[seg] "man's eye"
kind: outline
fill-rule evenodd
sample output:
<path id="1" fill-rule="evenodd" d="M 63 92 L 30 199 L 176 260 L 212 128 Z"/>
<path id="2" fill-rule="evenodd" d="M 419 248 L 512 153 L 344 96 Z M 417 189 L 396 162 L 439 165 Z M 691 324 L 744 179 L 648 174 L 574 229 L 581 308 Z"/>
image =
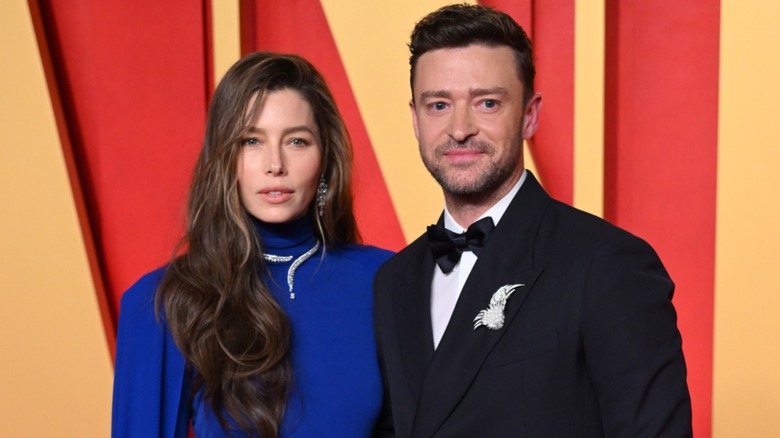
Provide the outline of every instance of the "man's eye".
<path id="1" fill-rule="evenodd" d="M 442 102 L 437 102 L 433 104 L 432 107 L 434 110 L 439 111 L 443 110 L 446 108 L 446 104 Z"/>
<path id="2" fill-rule="evenodd" d="M 495 100 L 487 99 L 489 100 L 484 100 L 482 103 L 483 107 L 490 109 L 495 108 L 498 104 Z"/>

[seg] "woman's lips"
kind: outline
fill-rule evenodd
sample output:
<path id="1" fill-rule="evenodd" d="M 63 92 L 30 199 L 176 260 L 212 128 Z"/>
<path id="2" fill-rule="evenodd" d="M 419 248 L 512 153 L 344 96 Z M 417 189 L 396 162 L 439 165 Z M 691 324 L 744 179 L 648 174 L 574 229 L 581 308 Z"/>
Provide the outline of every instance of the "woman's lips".
<path id="1" fill-rule="evenodd" d="M 267 202 L 272 203 L 282 203 L 290 199 L 293 195 L 293 191 L 286 188 L 270 188 L 268 189 L 264 189 L 259 192 L 258 191 L 258 195 Z"/>

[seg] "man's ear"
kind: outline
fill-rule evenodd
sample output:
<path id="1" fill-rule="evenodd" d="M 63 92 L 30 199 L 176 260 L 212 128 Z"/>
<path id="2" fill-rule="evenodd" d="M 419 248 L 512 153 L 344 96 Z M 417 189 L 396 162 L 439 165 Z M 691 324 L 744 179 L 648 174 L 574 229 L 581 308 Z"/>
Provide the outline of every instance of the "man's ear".
<path id="1" fill-rule="evenodd" d="M 409 105 L 411 112 L 413 124 L 414 133 L 417 140 L 419 141 L 419 136 L 418 123 L 415 104 L 413 99 L 409 101 Z"/>
<path id="2" fill-rule="evenodd" d="M 535 93 L 526 105 L 523 118 L 522 135 L 523 139 L 531 139 L 537 130 L 542 103 L 542 97 L 540 93 Z"/>

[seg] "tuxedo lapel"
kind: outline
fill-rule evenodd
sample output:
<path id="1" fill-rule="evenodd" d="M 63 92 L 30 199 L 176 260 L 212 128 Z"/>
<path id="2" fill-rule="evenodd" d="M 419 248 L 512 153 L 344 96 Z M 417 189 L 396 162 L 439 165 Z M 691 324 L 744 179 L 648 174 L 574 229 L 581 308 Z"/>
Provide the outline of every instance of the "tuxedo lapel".
<path id="1" fill-rule="evenodd" d="M 428 437 L 433 435 L 453 411 L 477 375 L 483 363 L 515 317 L 542 271 L 543 267 L 534 265 L 533 254 L 535 236 L 544 211 L 550 199 L 529 172 L 528 178 L 508 208 L 483 250 L 465 284 L 441 341 L 432 357 L 423 381 L 412 434 L 413 437 Z M 474 319 L 480 311 L 487 308 L 494 293 L 504 285 L 519 285 L 506 303 L 504 328 L 493 330 L 483 326 L 474 329 Z"/>
<path id="2" fill-rule="evenodd" d="M 408 264 L 399 278 L 397 286 L 398 293 L 395 294 L 395 320 L 402 352 L 401 360 L 414 400 L 418 396 L 426 369 L 433 354 L 433 345 L 430 312 L 430 286 L 432 282 L 434 263 L 426 238 L 424 237 L 413 243 Z"/>

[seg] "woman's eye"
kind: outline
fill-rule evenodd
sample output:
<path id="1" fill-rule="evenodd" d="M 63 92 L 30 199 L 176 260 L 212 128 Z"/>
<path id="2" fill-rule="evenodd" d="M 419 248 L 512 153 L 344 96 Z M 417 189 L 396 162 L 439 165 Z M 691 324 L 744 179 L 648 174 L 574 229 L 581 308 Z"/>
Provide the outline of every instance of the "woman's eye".
<path id="1" fill-rule="evenodd" d="M 300 138 L 293 138 L 290 140 L 290 144 L 294 146 L 305 146 L 309 144 L 309 143 L 306 139 Z"/>
<path id="2" fill-rule="evenodd" d="M 245 138 L 241 140 L 240 144 L 243 146 L 251 146 L 258 145 L 259 143 L 258 139 L 254 138 Z"/>

